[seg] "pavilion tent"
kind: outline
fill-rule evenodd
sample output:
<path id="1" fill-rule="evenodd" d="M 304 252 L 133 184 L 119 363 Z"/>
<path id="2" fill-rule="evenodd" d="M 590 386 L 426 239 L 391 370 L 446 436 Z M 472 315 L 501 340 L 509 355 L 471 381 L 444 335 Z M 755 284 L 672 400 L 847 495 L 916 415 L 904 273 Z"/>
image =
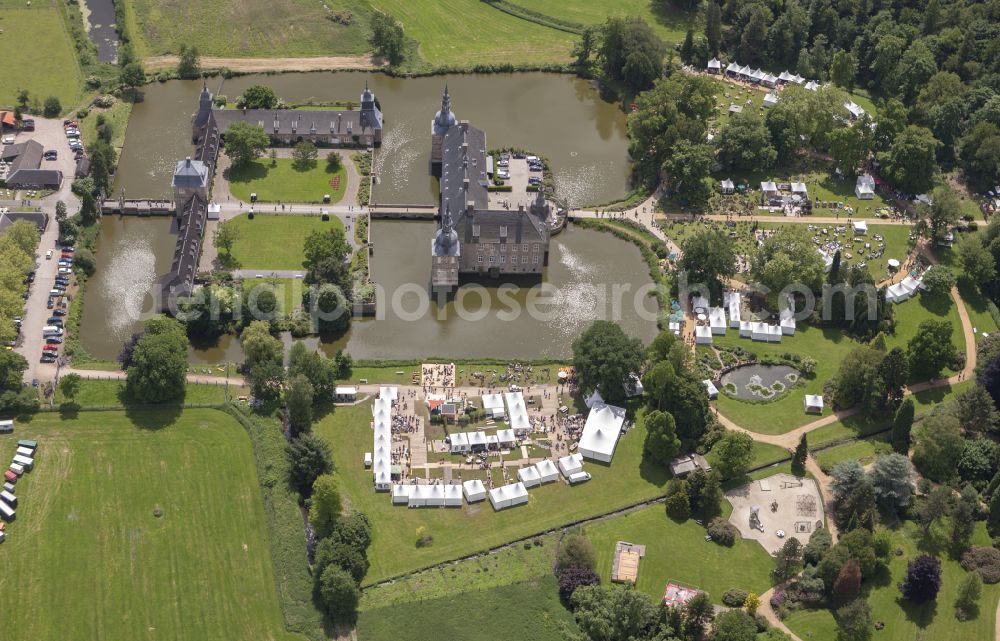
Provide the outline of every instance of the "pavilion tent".
<path id="1" fill-rule="evenodd" d="M 522 392 L 521 391 L 503 393 L 506 400 L 510 427 L 516 432 L 525 435 L 531 431 L 531 426 Z"/>
<path id="2" fill-rule="evenodd" d="M 528 493 L 523 483 L 518 482 L 490 490 L 489 494 L 489 498 L 495 510 L 499 510 L 504 509 L 521 504 L 527 503 L 528 499 Z"/>
<path id="3" fill-rule="evenodd" d="M 583 470 L 583 457 L 580 453 L 575 453 L 558 459 L 558 467 L 563 476 L 567 477 Z"/>
<path id="4" fill-rule="evenodd" d="M 721 181 L 720 186 L 721 192 L 724 194 L 732 194 L 735 190 L 735 186 L 732 180 L 727 178 Z"/>
<path id="5" fill-rule="evenodd" d="M 358 391 L 356 386 L 336 386 L 334 396 L 336 402 L 351 402 L 356 400 Z"/>
<path id="6" fill-rule="evenodd" d="M 791 77 L 791 82 L 801 85 L 806 81 L 805 78 L 797 74 L 796 74 Z"/>
<path id="7" fill-rule="evenodd" d="M 462 453 L 467 452 L 470 448 L 469 441 L 467 433 L 462 432 L 458 433 L 450 434 L 450 451 L 453 453 Z"/>
<path id="8" fill-rule="evenodd" d="M 863 220 L 858 221 L 853 221 L 853 230 L 856 235 L 865 235 L 868 233 L 868 229 L 867 222 Z"/>
<path id="9" fill-rule="evenodd" d="M 462 485 L 466 501 L 470 503 L 481 501 L 486 499 L 487 493 L 486 488 L 480 479 L 474 479 L 473 480 L 465 481 Z"/>
<path id="10" fill-rule="evenodd" d="M 379 399 L 387 399 L 390 401 L 394 401 L 398 399 L 398 387 L 394 386 L 381 386 L 379 392 Z"/>
<path id="11" fill-rule="evenodd" d="M 487 449 L 499 449 L 499 440 L 498 435 L 495 434 L 486 436 L 486 441 Z"/>
<path id="12" fill-rule="evenodd" d="M 807 413 L 822 413 L 824 405 L 823 395 L 806 395 L 804 399 L 804 408 Z"/>
<path id="13" fill-rule="evenodd" d="M 793 82 L 795 77 L 786 70 L 781 72 L 778 77 L 778 82 L 784 83 Z"/>
<path id="14" fill-rule="evenodd" d="M 762 82 L 766 74 L 759 68 L 750 73 L 750 77 L 751 81 L 758 84 Z"/>
<path id="15" fill-rule="evenodd" d="M 603 398 L 600 394 L 598 390 L 595 389 L 591 395 L 585 399 L 585 405 L 589 408 L 593 407 L 596 403 L 603 403 Z"/>
<path id="16" fill-rule="evenodd" d="M 586 420 L 579 444 L 579 451 L 584 457 L 604 462 L 611 462 L 625 417 L 625 412 L 623 408 L 602 403 L 597 403 L 591 409 Z"/>
<path id="17" fill-rule="evenodd" d="M 386 491 L 390 489 L 391 485 L 391 475 L 389 470 L 385 470 L 374 473 L 374 483 L 376 491 Z"/>
<path id="18" fill-rule="evenodd" d="M 408 503 L 408 507 L 422 507 L 427 506 L 430 495 L 430 490 L 431 486 L 425 485 L 413 485 L 410 489 L 410 494 Z"/>
<path id="19" fill-rule="evenodd" d="M 808 190 L 805 183 L 799 182 L 792 182 L 790 186 L 793 194 L 801 195 L 807 198 L 808 194 Z"/>
<path id="20" fill-rule="evenodd" d="M 730 62 L 726 68 L 725 73 L 731 75 L 738 75 L 741 69 L 740 65 L 736 62 Z"/>
<path id="21" fill-rule="evenodd" d="M 524 484 L 525 487 L 533 487 L 540 484 L 540 476 L 536 467 L 533 465 L 531 466 L 525 467 L 518 470 L 517 475 L 519 481 Z"/>
<path id="22" fill-rule="evenodd" d="M 739 323 L 739 336 L 742 338 L 752 338 L 753 332 L 753 325 L 755 324 L 750 321 L 741 320 Z"/>
<path id="23" fill-rule="evenodd" d="M 440 485 L 429 485 L 427 486 L 422 486 L 428 489 L 427 494 L 427 506 L 445 506 L 445 493 L 444 486 Z"/>
<path id="24" fill-rule="evenodd" d="M 724 292 L 724 302 L 728 310 L 729 324 L 730 328 L 740 328 L 742 310 L 741 309 L 742 298 L 739 292 L 732 291 Z"/>
<path id="25" fill-rule="evenodd" d="M 713 341 L 712 336 L 712 329 L 708 326 L 702 325 L 698 325 L 695 329 L 696 344 L 712 344 Z"/>
<path id="26" fill-rule="evenodd" d="M 814 81 L 810 81 L 805 84 L 805 88 L 808 90 L 813 91 L 818 91 L 820 85 Z"/>
<path id="27" fill-rule="evenodd" d="M 702 381 L 702 382 L 706 389 L 709 399 L 713 400 L 717 398 L 719 394 L 719 391 L 712 381 L 710 379 L 706 379 Z"/>
<path id="28" fill-rule="evenodd" d="M 700 295 L 698 295 L 692 298 L 691 304 L 693 312 L 698 313 L 708 313 L 710 306 L 710 300 Z"/>
<path id="29" fill-rule="evenodd" d="M 485 450 L 487 445 L 487 438 L 483 432 L 476 431 L 467 433 L 470 449 L 473 451 Z"/>
<path id="30" fill-rule="evenodd" d="M 866 114 L 864 109 L 859 105 L 850 100 L 846 102 L 845 101 L 844 106 L 850 114 L 852 119 L 857 119 Z"/>
<path id="31" fill-rule="evenodd" d="M 408 504 L 412 485 L 402 484 L 397 484 L 392 487 L 392 504 Z"/>
<path id="32" fill-rule="evenodd" d="M 762 83 L 769 87 L 774 87 L 777 83 L 778 80 L 777 77 L 769 73 L 765 73 L 762 79 Z"/>
<path id="33" fill-rule="evenodd" d="M 725 312 L 722 307 L 714 307 L 710 309 L 709 318 L 711 333 L 715 335 L 725 335 L 727 327 Z"/>
<path id="34" fill-rule="evenodd" d="M 769 108 L 773 106 L 777 103 L 779 99 L 777 95 L 773 93 L 768 93 L 763 100 L 763 104 L 765 108 Z"/>
<path id="35" fill-rule="evenodd" d="M 757 341 L 767 341 L 769 333 L 767 324 L 763 322 L 752 323 L 752 330 L 751 339 Z"/>
<path id="36" fill-rule="evenodd" d="M 873 177 L 868 174 L 863 174 L 858 176 L 856 183 L 855 192 L 856 197 L 862 200 L 869 200 L 874 198 L 875 184 Z"/>
<path id="37" fill-rule="evenodd" d="M 496 393 L 494 394 L 486 394 L 482 396 L 483 407 L 487 415 L 494 418 L 505 418 L 504 403 L 502 394 Z"/>
<path id="38" fill-rule="evenodd" d="M 781 327 L 777 325 L 768 325 L 768 342 L 779 343 L 781 342 L 783 331 Z"/>
<path id="39" fill-rule="evenodd" d="M 513 448 L 516 444 L 516 437 L 514 429 L 502 429 L 497 431 L 496 436 L 500 447 L 507 449 Z"/>
<path id="40" fill-rule="evenodd" d="M 537 470 L 540 478 L 539 479 L 541 483 L 546 483 L 558 480 L 559 471 L 556 465 L 549 459 L 544 459 L 535 464 Z"/>
<path id="41" fill-rule="evenodd" d="M 457 485 L 448 485 L 443 486 L 444 492 L 444 505 L 447 507 L 461 507 L 463 503 L 463 492 L 461 487 Z"/>
<path id="42" fill-rule="evenodd" d="M 721 61 L 715 58 L 708 61 L 707 66 L 709 73 L 718 73 L 721 69 Z"/>

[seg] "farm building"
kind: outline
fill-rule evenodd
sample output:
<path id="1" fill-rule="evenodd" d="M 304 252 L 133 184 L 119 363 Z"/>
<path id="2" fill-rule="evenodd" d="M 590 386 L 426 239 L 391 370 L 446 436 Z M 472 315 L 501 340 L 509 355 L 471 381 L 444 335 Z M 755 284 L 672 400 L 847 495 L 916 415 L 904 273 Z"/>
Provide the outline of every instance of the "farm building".
<path id="1" fill-rule="evenodd" d="M 623 408 L 602 403 L 594 403 L 587 417 L 579 443 L 579 451 L 584 457 L 604 462 L 611 462 L 618 439 L 624 422 L 625 412 Z"/>
<path id="2" fill-rule="evenodd" d="M 474 479 L 473 480 L 465 481 L 462 485 L 464 495 L 467 502 L 471 503 L 481 501 L 486 499 L 487 493 L 486 488 L 480 479 Z"/>
<path id="3" fill-rule="evenodd" d="M 489 499 L 495 510 L 501 510 L 528 502 L 528 493 L 523 483 L 519 482 L 492 489 L 489 492 Z"/>
<path id="4" fill-rule="evenodd" d="M 583 470 L 583 458 L 581 454 L 576 453 L 560 458 L 558 461 L 558 467 L 561 473 L 566 477 Z"/>

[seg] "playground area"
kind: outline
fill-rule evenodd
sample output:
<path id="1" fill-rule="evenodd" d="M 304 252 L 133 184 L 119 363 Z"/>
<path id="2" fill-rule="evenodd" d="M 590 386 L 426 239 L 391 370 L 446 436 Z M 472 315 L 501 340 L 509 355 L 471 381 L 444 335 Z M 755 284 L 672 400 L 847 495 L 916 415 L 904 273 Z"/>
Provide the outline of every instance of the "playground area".
<path id="1" fill-rule="evenodd" d="M 794 536 L 804 545 L 814 531 L 824 525 L 824 507 L 818 488 L 812 479 L 801 478 L 785 473 L 780 473 L 731 490 L 725 495 L 734 507 L 729 520 L 738 528 L 743 538 L 756 540 L 771 554 L 777 553 L 787 538 Z"/>

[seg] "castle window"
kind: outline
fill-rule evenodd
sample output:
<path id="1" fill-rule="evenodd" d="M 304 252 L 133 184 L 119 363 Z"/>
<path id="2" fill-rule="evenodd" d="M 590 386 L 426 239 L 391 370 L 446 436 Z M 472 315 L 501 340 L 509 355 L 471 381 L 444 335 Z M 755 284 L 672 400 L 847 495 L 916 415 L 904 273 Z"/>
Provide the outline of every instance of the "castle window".
<path id="1" fill-rule="evenodd" d="M 496 257 L 491 255 L 489 258 L 489 261 L 491 264 L 496 262 Z"/>
<path id="2" fill-rule="evenodd" d="M 515 244 L 511 246 L 511 250 L 516 253 L 518 250 L 518 246 L 519 245 Z"/>
<path id="3" fill-rule="evenodd" d="M 533 257 L 533 261 L 531 261 L 535 264 L 538 264 L 539 260 L 539 256 L 538 255 L 534 255 Z"/>
<path id="4" fill-rule="evenodd" d="M 501 253 L 505 253 L 506 251 L 506 245 L 501 243 L 500 248 Z"/>
<path id="5" fill-rule="evenodd" d="M 482 264 L 484 261 L 482 254 L 478 255 L 478 263 Z"/>
<path id="6" fill-rule="evenodd" d="M 502 264 L 506 263 L 505 262 L 506 257 L 502 255 L 500 257 L 500 263 Z"/>
<path id="7" fill-rule="evenodd" d="M 517 264 L 518 260 L 517 256 L 512 256 L 511 259 L 511 263 L 513 264 Z"/>
<path id="8" fill-rule="evenodd" d="M 533 250 L 534 252 L 538 252 L 539 250 L 539 244 L 535 243 L 533 246 Z"/>
<path id="9" fill-rule="evenodd" d="M 524 252 L 528 252 L 529 250 L 528 244 L 526 243 L 525 242 L 522 246 L 522 251 Z"/>

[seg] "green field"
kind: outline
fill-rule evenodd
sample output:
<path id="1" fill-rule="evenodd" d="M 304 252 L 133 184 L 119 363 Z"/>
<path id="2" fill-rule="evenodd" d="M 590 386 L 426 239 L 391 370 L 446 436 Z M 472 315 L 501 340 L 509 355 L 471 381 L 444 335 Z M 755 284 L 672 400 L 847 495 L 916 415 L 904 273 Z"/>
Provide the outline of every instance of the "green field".
<path id="1" fill-rule="evenodd" d="M 119 153 L 123 146 L 128 122 L 133 104 L 125 100 L 116 99 L 115 103 L 108 109 L 100 109 L 91 107 L 87 116 L 82 119 L 78 119 L 83 140 L 87 146 L 97 140 L 96 123 L 98 115 L 103 115 L 112 128 L 112 144 Z"/>
<path id="2" fill-rule="evenodd" d="M 32 100 L 37 99 L 41 105 L 48 96 L 58 97 L 65 112 L 80 100 L 83 76 L 71 40 L 61 16 L 54 3 L 46 0 L 37 0 L 33 8 L 28 10 L 26 1 L 0 0 L 0 58 L 3 62 L 3 69 L 0 73 L 0 106 L 14 107 L 19 89 L 29 90 Z"/>
<path id="3" fill-rule="evenodd" d="M 326 195 L 331 195 L 330 203 L 335 204 L 343 198 L 347 184 L 346 168 L 342 167 L 335 172 L 328 169 L 324 158 L 319 159 L 312 169 L 301 171 L 294 168 L 292 159 L 277 158 L 273 167 L 271 159 L 263 159 L 252 162 L 245 167 L 233 167 L 229 169 L 227 177 L 232 194 L 236 198 L 249 203 L 251 193 L 256 193 L 258 202 L 273 203 L 321 203 Z M 335 188 L 331 185 L 331 181 L 339 177 L 339 185 Z"/>
<path id="4" fill-rule="evenodd" d="M 586 25 L 603 23 L 611 16 L 640 17 L 653 27 L 654 31 L 668 43 L 679 43 L 683 41 L 689 23 L 697 18 L 695 14 L 687 12 L 672 3 L 646 0 L 617 0 L 613 2 L 604 2 L 600 0 L 511 0 L 512 4 L 518 5 L 539 13 L 568 21 Z"/>
<path id="5" fill-rule="evenodd" d="M 343 225 L 338 218 L 331 216 L 330 220 L 324 222 L 320 216 L 255 214 L 254 219 L 250 220 L 245 213 L 225 223 L 238 228 L 238 237 L 232 249 L 232 256 L 243 269 L 279 270 L 303 270 L 303 247 L 305 239 L 311 232 L 336 227 L 343 229 Z"/>
<path id="6" fill-rule="evenodd" d="M 216 410 L 190 410 L 180 413 L 169 410 L 139 413 L 109 412 L 82 413 L 77 420 L 61 420 L 57 414 L 39 414 L 29 421 L 19 421 L 16 435 L 0 437 L 0 455 L 10 457 L 17 438 L 34 438 L 40 442 L 35 469 L 18 483 L 18 519 L 8 527 L 8 539 L 0 551 L 4 558 L 0 590 L 9 597 L 16 594 L 16 607 L 5 608 L 4 630 L 21 638 L 39 641 L 84 638 L 108 640 L 173 639 L 217 641 L 225 639 L 302 639 L 286 632 L 278 602 L 265 518 L 250 441 L 245 430 L 230 417 Z"/>
<path id="7" fill-rule="evenodd" d="M 101 380 L 83 379 L 80 384 L 80 388 L 71 402 L 83 408 L 94 407 L 108 408 L 123 405 L 125 382 L 117 380 Z M 189 405 L 223 405 L 226 401 L 226 385 L 215 385 L 187 383 L 186 392 L 182 403 Z M 231 398 L 247 392 L 245 388 L 230 386 L 229 392 Z M 57 387 L 55 402 L 59 404 L 70 402 Z"/>
<path id="8" fill-rule="evenodd" d="M 816 453 L 817 462 L 824 471 L 829 472 L 835 465 L 848 460 L 859 460 L 863 467 L 873 462 L 878 454 L 892 453 L 892 449 L 884 437 L 880 438 L 863 439 L 828 448 Z"/>
<path id="9" fill-rule="evenodd" d="M 885 628 L 873 637 L 881 641 L 950 640 L 966 639 L 984 640 L 993 638 L 996 605 L 1000 592 L 1000 585 L 984 585 L 978 616 L 966 622 L 959 622 L 954 616 L 954 604 L 959 584 L 966 574 L 957 561 L 951 559 L 946 553 L 946 535 L 941 527 L 928 539 L 924 539 L 918 525 L 908 521 L 893 531 L 893 548 L 901 548 L 905 553 L 901 556 L 894 556 L 887 572 L 862 585 L 862 594 L 869 599 L 874 620 L 885 622 Z M 910 604 L 902 600 L 897 585 L 905 577 L 907 561 L 922 553 L 931 553 L 940 557 L 942 565 L 942 587 L 936 600 L 920 606 Z M 802 639 L 834 639 L 836 635 L 836 624 L 829 610 L 805 610 L 794 613 L 784 621 Z M 977 527 L 974 545 L 989 545 L 989 538 L 981 522 Z"/>
<path id="10" fill-rule="evenodd" d="M 249 0 L 242 2 L 227 0 L 127 0 L 127 12 L 134 40 L 138 41 L 141 56 L 176 53 L 182 44 L 197 47 L 202 55 L 229 57 L 283 57 L 361 54 L 368 50 L 368 9 L 365 3 L 349 2 L 345 0 L 326 0 L 322 3 L 308 0 Z M 351 24 L 340 24 L 327 17 L 345 9 L 351 10 Z M 227 28 L 237 24 L 240 28 Z"/>
<path id="11" fill-rule="evenodd" d="M 754 541 L 739 539 L 732 548 L 705 541 L 705 529 L 692 520 L 679 524 L 666 516 L 663 505 L 657 504 L 641 510 L 585 527 L 585 533 L 597 549 L 598 569 L 604 583 L 609 583 L 616 541 L 623 541 L 646 546 L 646 555 L 640 561 L 636 588 L 659 601 L 663 597 L 665 585 L 669 580 L 706 590 L 717 604 L 725 590 L 732 588 L 740 588 L 761 594 L 771 586 L 769 575 L 774 562 L 761 545 Z M 728 502 L 723 502 L 726 514 L 732 509 Z"/>
<path id="12" fill-rule="evenodd" d="M 358 638 L 367 641 L 397 641 L 402 638 L 414 641 L 429 641 L 439 639 L 459 639 L 471 641 L 530 639 L 534 641 L 562 641 L 564 625 L 573 631 L 576 627 L 572 616 L 559 600 L 556 578 L 550 575 L 532 581 L 485 590 L 468 592 L 449 597 L 414 601 L 385 608 L 361 612 L 357 626 Z"/>
<path id="13" fill-rule="evenodd" d="M 331 443 L 342 493 L 352 506 L 366 513 L 373 523 L 373 543 L 368 555 L 372 565 L 364 582 L 370 583 L 419 568 L 495 546 L 585 517 L 611 511 L 616 508 L 660 495 L 666 480 L 666 471 L 641 463 L 644 428 L 639 424 L 620 440 L 611 466 L 587 462 L 584 468 L 594 476 L 591 481 L 573 488 L 560 481 L 531 489 L 528 504 L 495 513 L 488 501 L 464 506 L 460 509 L 411 509 L 391 505 L 389 493 L 375 493 L 370 472 L 363 467 L 363 454 L 371 449 L 371 404 L 367 403 L 351 407 L 341 407 L 315 425 L 314 432 Z M 435 542 L 422 548 L 415 547 L 416 529 L 424 525 Z"/>

